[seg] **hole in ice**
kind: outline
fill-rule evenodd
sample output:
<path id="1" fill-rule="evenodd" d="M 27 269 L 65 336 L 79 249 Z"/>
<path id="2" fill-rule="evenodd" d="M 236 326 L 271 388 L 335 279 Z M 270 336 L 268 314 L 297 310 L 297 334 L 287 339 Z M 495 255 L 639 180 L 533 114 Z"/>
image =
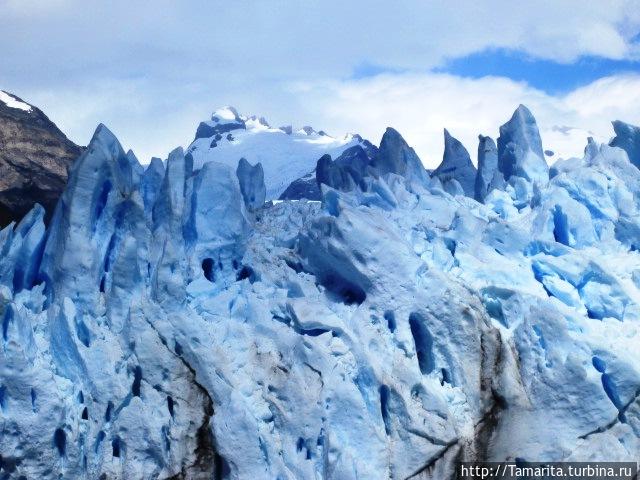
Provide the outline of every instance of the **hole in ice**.
<path id="1" fill-rule="evenodd" d="M 215 280 L 215 261 L 211 258 L 205 258 L 202 262 L 201 266 L 202 266 L 203 273 L 206 279 L 213 283 Z"/>
<path id="2" fill-rule="evenodd" d="M 171 447 L 171 444 L 169 436 L 169 430 L 168 428 L 165 424 L 161 429 L 162 434 L 164 441 L 164 443 L 165 451 L 169 451 Z"/>
<path id="3" fill-rule="evenodd" d="M 136 366 L 134 370 L 134 380 L 131 389 L 132 395 L 135 396 L 140 397 L 140 393 L 142 376 L 142 371 L 140 366 Z"/>
<path id="4" fill-rule="evenodd" d="M 84 420 L 88 420 L 88 408 L 86 407 L 85 406 L 82 412 L 81 419 Z"/>
<path id="5" fill-rule="evenodd" d="M 440 382 L 443 387 L 444 383 L 452 384 L 451 379 L 451 377 L 448 370 L 444 368 L 442 368 L 441 371 L 441 380 Z"/>
<path id="6" fill-rule="evenodd" d="M 2 324 L 3 338 L 6 341 L 8 338 L 8 332 L 9 324 L 13 321 L 14 317 L 14 311 L 12 306 L 8 306 L 10 307 L 7 307 L 4 313 L 3 320 Z"/>
<path id="7" fill-rule="evenodd" d="M 119 458 L 120 457 L 121 449 L 121 442 L 120 438 L 116 436 L 112 441 L 112 451 L 113 457 Z"/>
<path id="8" fill-rule="evenodd" d="M 426 393 L 425 389 L 424 388 L 421 384 L 414 384 L 412 388 L 411 389 L 411 397 L 415 399 Z"/>
<path id="9" fill-rule="evenodd" d="M 183 354 L 183 349 L 180 343 L 176 341 L 174 341 L 175 343 L 174 350 L 177 355 L 180 356 Z"/>
<path id="10" fill-rule="evenodd" d="M 390 435 L 390 425 L 389 406 L 390 392 L 389 387 L 385 385 L 381 385 L 379 389 L 380 401 L 380 406 L 382 418 L 384 423 L 386 435 Z"/>
<path id="11" fill-rule="evenodd" d="M 6 386 L 2 385 L 1 387 L 0 385 L 0 407 L 3 411 L 6 410 Z"/>
<path id="12" fill-rule="evenodd" d="M 603 320 L 603 316 L 599 313 L 594 311 L 591 309 L 587 308 L 587 317 L 591 319 L 599 320 Z"/>
<path id="13" fill-rule="evenodd" d="M 554 228 L 553 233 L 555 241 L 568 246 L 569 244 L 569 229 L 567 215 L 563 213 L 562 209 L 557 204 L 553 211 L 553 220 Z"/>
<path id="14" fill-rule="evenodd" d="M 167 396 L 167 404 L 168 410 L 172 418 L 174 415 L 174 401 L 172 397 L 171 396 Z"/>
<path id="15" fill-rule="evenodd" d="M 213 478 L 225 480 L 229 478 L 231 474 L 231 469 L 228 463 L 225 458 L 221 456 L 218 452 L 214 452 L 214 474 L 215 474 Z"/>
<path id="16" fill-rule="evenodd" d="M 388 327 L 391 333 L 395 332 L 396 328 L 396 322 L 395 315 L 393 311 L 385 311 L 384 316 L 384 318 L 387 322 Z"/>
<path id="17" fill-rule="evenodd" d="M 452 256 L 455 256 L 457 246 L 457 242 L 455 240 L 448 238 L 443 238 L 443 243 L 444 241 L 445 246 L 450 252 Z"/>
<path id="18" fill-rule="evenodd" d="M 297 452 L 302 452 L 303 448 L 305 448 L 305 442 L 303 438 L 301 437 L 299 437 L 297 441 L 296 448 Z"/>
<path id="19" fill-rule="evenodd" d="M 419 314 L 414 312 L 410 314 L 409 319 L 410 329 L 413 337 L 420 370 L 423 375 L 431 374 L 435 367 L 435 362 L 432 350 L 433 344 L 433 339 L 425 324 L 424 318 Z"/>
<path id="20" fill-rule="evenodd" d="M 109 272 L 111 268 L 112 256 L 117 242 L 117 238 L 116 234 L 113 234 L 110 239 L 105 255 L 104 264 L 104 271 Z"/>
<path id="21" fill-rule="evenodd" d="M 2 480 L 7 480 L 12 477 L 7 474 L 12 474 L 16 469 L 22 462 L 22 458 L 11 457 L 5 456 L 3 457 L 0 453 L 0 471 L 4 470 L 5 474 L 1 475 Z M 18 477 L 18 480 L 22 479 L 27 480 L 25 476 L 20 476 L 22 477 Z"/>
<path id="22" fill-rule="evenodd" d="M 100 192 L 96 200 L 95 207 L 95 215 L 94 217 L 96 221 L 101 217 L 106 206 L 108 200 L 108 196 L 112 188 L 112 183 L 107 179 L 103 184 L 101 188 Z"/>
<path id="23" fill-rule="evenodd" d="M 75 324 L 77 337 L 80 342 L 86 346 L 84 347 L 90 347 L 90 332 L 83 319 L 81 318 L 78 320 L 76 317 Z"/>
<path id="24" fill-rule="evenodd" d="M 66 449 L 66 435 L 63 429 L 59 428 L 55 430 L 53 439 L 55 448 L 57 449 L 60 456 L 64 456 Z"/>
<path id="25" fill-rule="evenodd" d="M 319 280 L 320 284 L 325 287 L 329 293 L 336 297 L 336 300 L 348 305 L 357 304 L 362 304 L 366 299 L 366 293 L 362 288 L 336 275 L 330 273 Z"/>
<path id="26" fill-rule="evenodd" d="M 80 390 L 78 394 L 78 402 L 81 404 L 85 403 L 84 402 L 84 395 L 82 390 Z"/>
<path id="27" fill-rule="evenodd" d="M 249 279 L 250 283 L 254 283 L 257 279 L 257 277 L 254 271 L 251 267 L 244 265 L 246 266 L 242 266 L 241 270 L 237 273 L 236 278 L 237 281 L 241 281 L 245 279 Z"/>
<path id="28" fill-rule="evenodd" d="M 102 442 L 105 438 L 106 436 L 105 432 L 101 430 L 98 434 L 96 440 L 95 449 L 94 449 L 96 453 L 98 453 L 100 446 Z"/>
<path id="29" fill-rule="evenodd" d="M 113 410 L 114 405 L 112 401 L 108 401 L 107 408 L 105 414 L 105 421 L 107 422 L 111 421 Z"/>
<path id="30" fill-rule="evenodd" d="M 596 356 L 593 356 L 592 361 L 592 363 L 594 367 L 597 371 L 601 373 L 605 373 L 606 369 L 606 365 L 605 361 Z"/>

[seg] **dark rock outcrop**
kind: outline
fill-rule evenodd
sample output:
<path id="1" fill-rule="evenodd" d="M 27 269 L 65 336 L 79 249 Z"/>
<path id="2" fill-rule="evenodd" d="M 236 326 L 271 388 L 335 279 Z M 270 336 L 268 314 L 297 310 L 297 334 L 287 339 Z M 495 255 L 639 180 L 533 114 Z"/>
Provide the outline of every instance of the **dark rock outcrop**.
<path id="1" fill-rule="evenodd" d="M 292 182 L 279 197 L 279 200 L 297 200 L 304 199 L 316 201 L 321 200 L 321 192 L 317 183 L 315 169 L 314 171 Z"/>
<path id="2" fill-rule="evenodd" d="M 70 141 L 42 111 L 35 107 L 26 104 L 15 95 L 5 94 L 20 104 L 23 108 L 14 108 L 15 103 L 0 101 L 0 226 L 22 218 L 37 202 L 46 209 L 46 219 L 50 218 L 67 181 L 67 170 L 82 151 L 82 148 Z"/>

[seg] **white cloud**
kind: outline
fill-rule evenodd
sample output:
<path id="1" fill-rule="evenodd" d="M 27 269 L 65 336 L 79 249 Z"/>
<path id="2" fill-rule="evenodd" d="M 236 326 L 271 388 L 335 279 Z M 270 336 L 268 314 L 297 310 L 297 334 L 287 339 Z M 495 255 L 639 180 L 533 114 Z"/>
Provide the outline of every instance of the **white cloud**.
<path id="1" fill-rule="evenodd" d="M 588 135 L 605 142 L 613 135 L 610 120 L 621 119 L 630 123 L 640 124 L 640 75 L 629 75 L 606 77 L 563 96 L 552 96 L 530 87 L 526 84 L 503 78 L 489 77 L 478 79 L 467 79 L 445 74 L 380 75 L 370 79 L 299 84 L 296 89 L 304 99 L 304 107 L 321 125 L 330 125 L 334 131 L 349 130 L 359 132 L 374 142 L 378 141 L 386 126 L 395 127 L 415 149 L 427 167 L 436 167 L 442 159 L 444 127 L 464 143 L 475 161 L 478 133 L 496 138 L 499 126 L 509 119 L 514 109 L 521 103 L 526 104 L 537 118 L 545 148 L 556 152 L 555 158 L 581 155 Z"/>
<path id="2" fill-rule="evenodd" d="M 590 2 L 579 0 L 550 0 L 530 2 L 461 0 L 456 2 L 412 0 L 399 0 L 390 4 L 385 0 L 352 1 L 334 0 L 251 2 L 213 2 L 204 0 L 137 2 L 114 0 L 107 3 L 96 0 L 11 0 L 0 3 L 0 42 L 3 52 L 0 62 L 0 81 L 22 80 L 25 84 L 54 83 L 112 77 L 153 76 L 157 84 L 185 76 L 192 80 L 220 84 L 229 76 L 239 76 L 255 84 L 267 78 L 307 79 L 319 76 L 337 78 L 350 75 L 358 64 L 367 63 L 393 68 L 425 71 L 447 60 L 491 48 L 512 49 L 536 57 L 569 62 L 587 54 L 615 59 L 628 58 L 638 53 L 632 38 L 640 32 L 639 0 L 614 0 Z"/>
<path id="3" fill-rule="evenodd" d="M 86 144 L 98 122 L 103 122 L 112 129 L 126 148 L 132 148 L 144 163 L 152 156 L 164 156 L 177 145 L 187 146 L 192 140 L 198 123 L 207 118 L 216 107 L 233 103 L 242 113 L 264 115 L 273 125 L 292 124 L 299 126 L 309 123 L 334 135 L 356 131 L 377 144 L 387 126 L 395 127 L 415 149 L 428 167 L 436 167 L 442 159 L 444 127 L 462 141 L 475 161 L 478 133 L 497 138 L 499 126 L 509 119 L 514 109 L 521 103 L 529 107 L 538 120 L 544 147 L 557 153 L 553 158 L 581 155 L 588 135 L 604 142 L 612 136 L 611 120 L 618 119 L 640 125 L 640 75 L 622 75 L 603 78 L 565 95 L 553 96 L 532 88 L 525 83 L 497 77 L 469 79 L 446 74 L 387 74 L 359 80 L 300 82 L 284 86 L 279 83 L 266 84 L 253 92 L 232 85 L 213 94 L 181 88 L 169 95 L 164 95 L 147 82 L 99 82 L 88 89 L 62 89 L 53 93 L 49 90 L 36 91 L 26 100 L 40 107 L 76 142 Z"/>
<path id="4" fill-rule="evenodd" d="M 395 125 L 432 165 L 438 161 L 442 145 L 441 130 L 446 125 L 474 151 L 476 133 L 493 133 L 520 101 L 529 105 L 539 118 L 548 144 L 557 144 L 561 152 L 572 150 L 577 132 L 567 136 L 551 129 L 555 124 L 582 126 L 608 136 L 607 120 L 625 114 L 633 121 L 628 105 L 637 106 L 637 98 L 622 102 L 630 93 L 621 77 L 613 77 L 611 85 L 595 83 L 566 97 L 552 97 L 522 84 L 499 78 L 469 79 L 424 73 L 446 60 L 493 48 L 507 48 L 525 55 L 567 62 L 589 54 L 615 59 L 638 57 L 639 0 L 614 0 L 586 3 L 581 0 L 549 0 L 530 2 L 460 0 L 455 2 L 413 0 L 325 1 L 213 2 L 206 0 L 111 1 L 107 3 L 96 0 L 0 0 L 0 86 L 39 106 L 76 142 L 86 143 L 97 123 L 104 122 L 145 161 L 152 155 L 165 155 L 173 146 L 190 142 L 197 124 L 219 105 L 233 104 L 242 111 L 266 115 L 274 123 L 310 123 L 330 131 L 357 130 L 377 141 L 385 125 Z M 364 63 L 412 73 L 381 76 L 361 81 L 349 80 L 356 68 Z M 631 78 L 629 89 L 637 88 L 637 81 Z"/>

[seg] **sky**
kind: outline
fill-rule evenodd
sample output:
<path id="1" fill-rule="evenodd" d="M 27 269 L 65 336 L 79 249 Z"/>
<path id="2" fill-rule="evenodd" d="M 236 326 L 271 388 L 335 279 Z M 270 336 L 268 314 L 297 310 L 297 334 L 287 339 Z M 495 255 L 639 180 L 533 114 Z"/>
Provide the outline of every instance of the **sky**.
<path id="1" fill-rule="evenodd" d="M 428 168 L 433 168 L 442 160 L 444 127 L 465 144 L 475 162 L 479 134 L 494 136 L 520 102 L 528 106 L 538 121 L 545 148 L 556 153 L 549 159 L 581 155 L 588 135 L 605 142 L 613 135 L 610 120 L 618 119 L 640 126 L 640 0 L 606 0 L 591 2 L 568 0 L 526 1 L 357 0 L 183 1 L 0 0 L 0 87 L 41 108 L 75 143 L 87 144 L 98 123 L 104 123 L 146 164 L 152 155 L 164 158 L 176 145 L 188 146 L 200 121 L 205 120 L 220 106 L 233 105 L 243 114 L 264 116 L 272 125 L 310 125 L 336 136 L 349 132 L 359 133 L 377 144 L 387 125 L 395 127 L 414 148 Z"/>

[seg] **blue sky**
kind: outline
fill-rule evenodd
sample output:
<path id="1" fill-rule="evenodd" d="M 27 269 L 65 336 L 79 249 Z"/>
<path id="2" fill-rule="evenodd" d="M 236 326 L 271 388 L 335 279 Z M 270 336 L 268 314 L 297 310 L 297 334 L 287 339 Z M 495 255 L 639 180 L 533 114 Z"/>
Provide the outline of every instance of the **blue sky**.
<path id="1" fill-rule="evenodd" d="M 587 3 L 575 0 L 535 1 L 519 3 L 498 0 L 445 2 L 441 0 L 399 0 L 391 5 L 385 1 L 289 0 L 220 2 L 203 0 L 155 1 L 4 0 L 0 5 L 0 87 L 41 107 L 76 142 L 86 144 L 99 121 L 104 123 L 145 162 L 151 155 L 164 156 L 176 145 L 188 145 L 198 124 L 220 105 L 232 104 L 243 113 L 263 115 L 274 124 L 311 125 L 334 134 L 357 131 L 377 143 L 386 126 L 395 126 L 416 149 L 427 166 L 434 166 L 442 156 L 442 128 L 447 127 L 475 155 L 478 133 L 494 135 L 520 102 L 528 105 L 539 121 L 545 147 L 563 156 L 579 154 L 589 134 L 604 142 L 612 132 L 608 121 L 617 118 L 640 125 L 640 0 L 614 0 Z"/>
<path id="2" fill-rule="evenodd" d="M 487 76 L 501 76 L 517 81 L 522 81 L 549 94 L 565 94 L 607 76 L 635 73 L 640 72 L 640 60 L 630 59 L 614 59 L 591 56 L 583 56 L 572 62 L 564 63 L 552 60 L 538 58 L 522 54 L 521 52 L 504 49 L 489 49 L 449 60 L 433 70 L 470 78 L 479 78 Z"/>

